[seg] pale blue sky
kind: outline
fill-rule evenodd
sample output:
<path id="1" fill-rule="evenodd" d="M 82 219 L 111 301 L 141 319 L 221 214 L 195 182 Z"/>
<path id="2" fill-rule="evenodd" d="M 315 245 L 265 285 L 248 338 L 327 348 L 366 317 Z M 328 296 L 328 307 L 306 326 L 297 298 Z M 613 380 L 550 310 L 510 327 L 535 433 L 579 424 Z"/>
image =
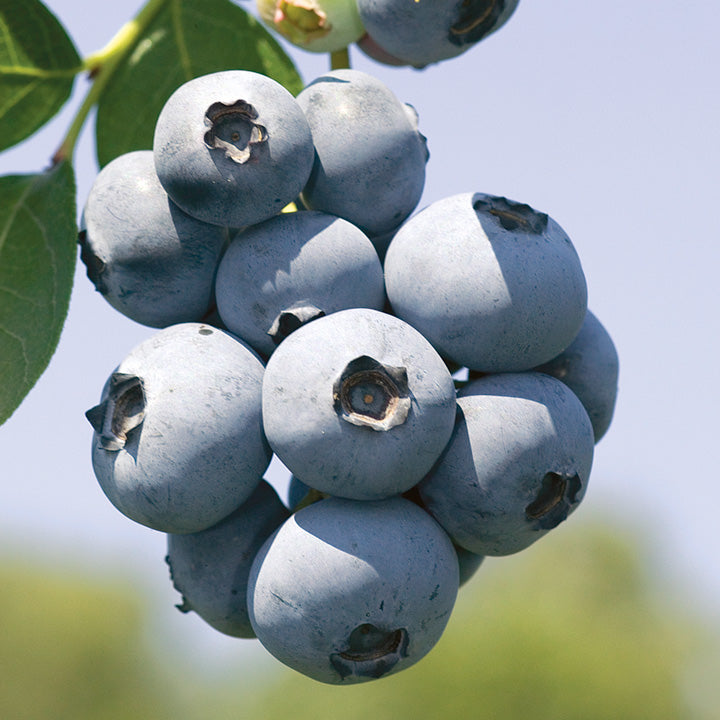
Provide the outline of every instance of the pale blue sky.
<path id="1" fill-rule="evenodd" d="M 720 495 L 716 460 L 720 398 L 716 367 L 720 354 L 720 295 L 716 278 L 720 261 L 720 215 L 717 211 L 720 174 L 719 6 L 706 0 L 584 3 L 573 0 L 524 0 L 506 27 L 462 57 L 422 71 L 382 67 L 353 51 L 352 65 L 382 78 L 401 99 L 415 106 L 431 153 L 422 205 L 454 193 L 476 191 L 504 195 L 552 215 L 574 240 L 589 284 L 589 305 L 613 336 L 621 359 L 620 393 L 614 423 L 597 448 L 588 496 L 569 522 L 580 523 L 603 511 L 638 529 L 648 546 L 648 562 L 668 570 L 669 583 L 685 590 L 684 601 L 709 610 L 720 606 L 720 534 L 717 517 Z M 28 552 L 57 559 L 70 555 L 106 568 L 115 563 L 134 566 L 158 592 L 158 617 L 182 642 L 210 644 L 214 653 L 236 646 L 169 608 L 175 600 L 163 561 L 165 538 L 120 516 L 101 493 L 89 462 L 91 431 L 83 412 L 96 403 L 107 375 L 133 346 L 154 332 L 120 316 L 93 289 L 79 263 L 68 322 L 52 364 L 24 404 L 0 430 L 0 535 L 8 553 Z M 49 1 L 84 55 L 102 47 L 141 3 L 121 0 L 99 6 L 73 0 Z M 27 142 L 0 156 L 0 174 L 43 169 L 63 134 L 87 83 L 79 78 L 72 103 L 59 120 Z M 89 124 L 76 155 L 79 202 L 83 203 L 96 172 Z M 307 82 L 326 69 L 328 58 L 291 50 Z"/>

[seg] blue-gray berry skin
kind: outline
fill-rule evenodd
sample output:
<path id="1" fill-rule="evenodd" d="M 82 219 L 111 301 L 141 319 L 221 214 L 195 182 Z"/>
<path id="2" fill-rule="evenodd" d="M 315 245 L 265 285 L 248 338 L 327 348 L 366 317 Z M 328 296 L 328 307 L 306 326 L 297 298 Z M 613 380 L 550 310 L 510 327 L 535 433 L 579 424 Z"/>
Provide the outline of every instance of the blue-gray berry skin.
<path id="1" fill-rule="evenodd" d="M 459 568 L 459 584 L 462 588 L 474 575 L 484 561 L 485 556 L 474 553 L 459 546 L 455 546 Z"/>
<path id="2" fill-rule="evenodd" d="M 296 511 L 319 500 L 329 497 L 329 494 L 321 492 L 306 485 L 295 476 L 291 475 L 287 490 L 288 498 L 288 506 L 292 511 Z"/>
<path id="3" fill-rule="evenodd" d="M 585 495 L 593 459 L 594 441 L 591 423 L 583 406 L 571 390 L 559 380 L 541 373 L 528 372 L 491 375 L 472 381 L 458 392 L 458 417 L 454 433 L 441 459 L 418 487 L 424 507 L 435 517 L 457 545 L 480 555 L 508 555 L 526 548 L 564 520 L 575 510 Z"/>
<path id="4" fill-rule="evenodd" d="M 438 641 L 449 619 L 457 593 L 459 579 L 457 558 L 450 540 L 434 520 L 414 503 L 399 497 L 369 503 L 328 497 L 297 512 L 268 540 L 255 558 L 248 586 L 248 607 L 253 628 L 262 645 L 281 662 L 321 683 L 346 684 L 369 681 L 403 670 L 424 657 Z"/>
<path id="5" fill-rule="evenodd" d="M 384 261 L 387 250 L 398 228 L 393 229 L 380 235 L 374 235 L 370 237 L 370 239 L 382 264 Z"/>
<path id="6" fill-rule="evenodd" d="M 158 118 L 155 130 L 153 149 L 158 178 L 169 195 L 185 212 L 206 222 L 233 227 L 242 227 L 262 221 L 278 213 L 300 193 L 311 171 L 314 155 L 311 132 L 304 115 L 293 96 L 277 82 L 261 74 L 240 70 L 229 70 L 195 78 L 180 86 L 167 101 Z"/>
<path id="7" fill-rule="evenodd" d="M 459 568 L 459 585 L 462 586 L 472 577 L 483 562 L 485 557 L 472 552 L 464 548 L 454 544 L 454 548 L 456 552 Z M 420 495 L 418 485 L 401 495 L 414 503 L 425 511 L 428 511 Z M 298 495 L 302 492 L 302 488 L 305 488 L 306 495 L 309 489 L 294 478 L 291 478 L 289 491 Z"/>
<path id="8" fill-rule="evenodd" d="M 280 344 L 268 361 L 263 382 L 263 423 L 269 443 L 284 465 L 304 483 L 323 493 L 361 500 L 373 500 L 404 492 L 417 483 L 440 455 L 452 432 L 455 416 L 455 392 L 453 381 L 441 358 L 421 334 L 400 319 L 371 309 L 348 309 L 326 316 L 301 327 Z"/>
<path id="9" fill-rule="evenodd" d="M 193 611 L 212 627 L 227 635 L 243 638 L 255 638 L 249 619 L 247 607 L 247 584 L 251 566 L 257 552 L 270 535 L 289 517 L 289 512 L 282 503 L 273 487 L 263 480 L 240 507 L 218 523 L 207 529 L 196 533 L 167 535 L 167 559 L 174 588 L 182 595 L 182 603 L 177 606 L 183 613 Z"/>
<path id="10" fill-rule="evenodd" d="M 287 490 L 288 506 L 291 510 L 295 510 L 306 498 L 312 489 L 293 475 L 291 475 Z"/>
<path id="11" fill-rule="evenodd" d="M 86 264 L 88 277 L 110 305 L 126 316 L 144 325 L 159 328 L 178 323 L 202 320 L 213 304 L 213 283 L 218 262 L 228 239 L 228 229 L 201 222 L 184 213 L 168 197 L 156 176 L 152 151 L 145 150 L 127 153 L 116 158 L 103 168 L 95 179 L 85 204 L 80 229 L 81 260 Z"/>
<path id="12" fill-rule="evenodd" d="M 219 313 L 226 326 L 268 358 L 282 340 L 304 323 L 340 310 L 355 307 L 382 309 L 385 302 L 384 281 L 381 263 L 371 242 L 363 232 L 346 220 L 315 211 L 286 212 L 241 232 L 229 246 L 219 265 L 216 282 L 216 299 Z"/>
<path id="13" fill-rule="evenodd" d="M 580 330 L 587 309 L 587 287 L 579 257 L 569 237 L 553 219 L 527 205 L 493 195 L 465 193 L 438 200 L 407 221 L 395 235 L 387 251 L 384 266 L 387 295 L 395 314 L 417 328 L 446 359 L 472 370 L 486 372 L 511 372 L 528 370 L 555 357 L 569 345 Z"/>
<path id="14" fill-rule="evenodd" d="M 356 47 L 371 59 L 379 63 L 395 67 L 400 67 L 408 65 L 409 63 L 401 59 L 394 56 L 379 46 L 377 42 L 366 32 L 356 43 Z"/>
<path id="15" fill-rule="evenodd" d="M 418 132 L 417 115 L 410 107 L 401 103 L 384 83 L 361 71 L 345 69 L 329 72 L 310 83 L 298 96 L 297 100 L 306 115 L 312 131 L 316 154 L 313 170 L 302 194 L 302 201 L 306 207 L 343 217 L 361 228 L 370 236 L 377 236 L 397 228 L 418 204 L 424 187 L 428 153 L 425 138 Z"/>
<path id="16" fill-rule="evenodd" d="M 588 310 L 587 314 L 579 333 L 570 345 L 554 359 L 536 368 L 537 371 L 551 375 L 564 382 L 578 397 L 587 411 L 592 424 L 596 443 L 605 435 L 612 421 L 618 392 L 619 360 L 616 348 L 610 335 L 594 314 Z"/>
<path id="17" fill-rule="evenodd" d="M 413 0 L 358 0 L 358 9 L 367 33 L 380 48 L 394 58 L 416 67 L 421 67 L 460 55 L 481 40 L 497 30 L 508 20 L 518 5 L 519 0 L 433 0 L 429 2 Z"/>
<path id="18" fill-rule="evenodd" d="M 87 417 L 93 427 L 92 458 L 94 472 L 103 491 L 118 510 L 136 522 L 166 533 L 196 532 L 212 526 L 241 505 L 258 486 L 272 454 L 263 433 L 261 411 L 262 362 L 248 346 L 227 332 L 199 323 L 184 323 L 163 329 L 134 348 L 110 376 L 103 390 L 100 404 L 88 411 Z"/>

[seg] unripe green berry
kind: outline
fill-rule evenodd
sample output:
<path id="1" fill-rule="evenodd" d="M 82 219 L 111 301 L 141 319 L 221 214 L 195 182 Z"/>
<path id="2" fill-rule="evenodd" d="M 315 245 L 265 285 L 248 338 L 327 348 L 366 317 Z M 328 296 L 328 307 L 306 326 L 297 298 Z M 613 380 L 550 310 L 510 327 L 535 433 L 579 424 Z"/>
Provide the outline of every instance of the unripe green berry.
<path id="1" fill-rule="evenodd" d="M 334 52 L 345 48 L 359 39 L 364 33 L 364 28 L 359 16 L 356 0 L 257 0 L 257 7 L 260 17 L 266 25 L 300 48 L 314 52 Z"/>

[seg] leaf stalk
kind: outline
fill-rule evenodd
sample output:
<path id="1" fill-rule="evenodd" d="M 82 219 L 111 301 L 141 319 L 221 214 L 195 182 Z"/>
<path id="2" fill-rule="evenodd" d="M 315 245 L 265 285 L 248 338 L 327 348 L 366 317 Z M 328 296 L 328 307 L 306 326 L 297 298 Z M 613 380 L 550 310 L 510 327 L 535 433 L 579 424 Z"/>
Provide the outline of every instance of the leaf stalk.
<path id="1" fill-rule="evenodd" d="M 119 64 L 135 46 L 141 36 L 159 12 L 170 0 L 148 0 L 135 17 L 124 25 L 120 29 L 105 47 L 84 59 L 83 67 L 92 83 L 82 103 L 78 109 L 64 138 L 52 158 L 53 167 L 66 160 L 71 161 L 79 135 L 92 108 L 96 105 Z"/>

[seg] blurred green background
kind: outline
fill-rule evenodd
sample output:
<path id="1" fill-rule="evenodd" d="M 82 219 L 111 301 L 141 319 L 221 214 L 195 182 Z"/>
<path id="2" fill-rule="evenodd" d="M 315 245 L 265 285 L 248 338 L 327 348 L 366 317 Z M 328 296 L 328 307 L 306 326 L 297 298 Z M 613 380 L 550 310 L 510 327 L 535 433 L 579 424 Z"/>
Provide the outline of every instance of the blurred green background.
<path id="1" fill-rule="evenodd" d="M 429 656 L 404 672 L 367 684 L 344 687 L 327 686 L 308 679 L 272 660 L 259 663 L 246 647 L 259 644 L 253 640 L 237 640 L 238 654 L 225 659 L 222 672 L 203 672 L 203 660 L 166 639 L 158 643 L 153 606 L 158 599 L 128 567 L 104 570 L 15 555 L 0 562 L 0 718 L 7 720 L 81 720 L 239 718 L 312 720 L 340 715 L 345 719 L 396 720 L 439 717 L 513 720 L 712 719 L 720 718 L 720 629 L 683 606 L 683 588 L 674 588 L 639 537 L 606 518 L 586 519 L 572 523 L 516 556 L 488 559 L 461 591 L 446 632 Z"/>

